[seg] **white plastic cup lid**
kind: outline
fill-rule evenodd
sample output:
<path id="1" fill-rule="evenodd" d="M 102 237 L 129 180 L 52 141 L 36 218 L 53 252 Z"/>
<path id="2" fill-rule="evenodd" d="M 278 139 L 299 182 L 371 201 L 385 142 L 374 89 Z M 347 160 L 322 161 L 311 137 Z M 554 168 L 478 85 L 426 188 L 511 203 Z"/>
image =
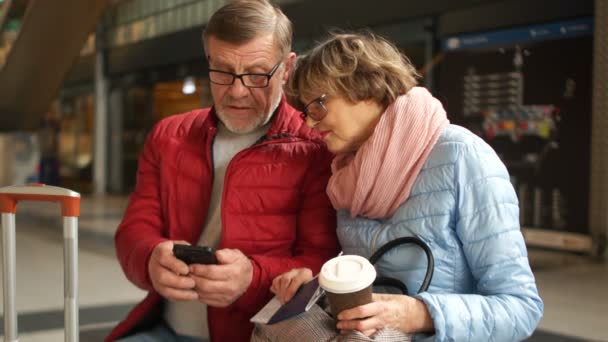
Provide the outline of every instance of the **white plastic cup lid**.
<path id="1" fill-rule="evenodd" d="M 339 294 L 357 292 L 371 285 L 376 277 L 376 271 L 372 264 L 365 258 L 357 255 L 342 255 L 329 260 L 322 267 L 319 277 L 319 284 L 326 291 Z"/>

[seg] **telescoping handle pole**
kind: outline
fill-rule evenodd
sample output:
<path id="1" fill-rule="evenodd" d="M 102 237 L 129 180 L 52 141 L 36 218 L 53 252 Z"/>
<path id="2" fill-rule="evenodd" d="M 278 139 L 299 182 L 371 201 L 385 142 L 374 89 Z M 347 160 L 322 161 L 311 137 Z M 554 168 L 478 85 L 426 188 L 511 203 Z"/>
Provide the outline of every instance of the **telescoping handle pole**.
<path id="1" fill-rule="evenodd" d="M 0 210 L 2 218 L 3 270 L 3 285 L 4 333 L 6 342 L 18 342 L 17 313 L 15 303 L 16 276 L 15 255 L 15 216 L 17 203 L 23 201 L 54 202 L 61 202 L 63 220 L 64 250 L 64 304 L 65 326 L 65 342 L 79 342 L 78 295 L 78 217 L 80 213 L 80 194 L 76 192 L 60 187 L 48 186 L 41 184 L 31 184 L 24 186 L 12 186 L 0 188 Z"/>

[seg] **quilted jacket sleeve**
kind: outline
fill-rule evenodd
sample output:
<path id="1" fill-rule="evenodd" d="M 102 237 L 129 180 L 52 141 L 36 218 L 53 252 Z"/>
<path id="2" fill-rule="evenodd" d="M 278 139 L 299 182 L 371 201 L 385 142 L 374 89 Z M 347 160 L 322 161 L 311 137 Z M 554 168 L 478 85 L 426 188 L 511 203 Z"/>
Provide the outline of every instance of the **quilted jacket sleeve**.
<path id="1" fill-rule="evenodd" d="M 114 238 L 117 256 L 127 278 L 140 288 L 147 290 L 153 290 L 152 285 L 148 276 L 147 267 L 149 256 L 156 245 L 166 239 L 161 236 L 163 224 L 161 216 L 159 186 L 160 188 L 159 162 L 157 134 L 158 126 L 149 135 L 145 144 L 139 160 L 136 187 L 129 199 L 129 203 L 122 221 L 117 230 Z"/>
<path id="2" fill-rule="evenodd" d="M 424 293 L 417 296 L 425 302 L 433 319 L 435 327 L 435 340 L 443 341 L 519 341 L 532 334 L 542 316 L 543 304 L 536 287 L 535 280 L 529 265 L 525 243 L 520 230 L 518 202 L 506 169 L 492 149 L 480 142 L 475 142 L 468 145 L 463 144 L 458 148 L 459 152 L 455 176 L 457 204 L 454 215 L 456 233 L 461 242 L 468 265 L 476 282 L 477 294 L 436 294 Z"/>
<path id="3" fill-rule="evenodd" d="M 269 291 L 272 281 L 275 277 L 294 268 L 310 268 L 315 273 L 319 272 L 324 262 L 338 254 L 339 247 L 336 235 L 336 214 L 326 193 L 326 188 L 330 173 L 330 164 L 333 157 L 326 149 L 319 146 L 311 150 L 310 166 L 301 188 L 301 203 L 296 222 L 296 240 L 292 248 L 293 257 L 283 257 L 255 254 L 250 256 L 254 269 L 253 277 L 250 287 L 233 305 L 245 312 L 254 313 L 272 296 Z"/>

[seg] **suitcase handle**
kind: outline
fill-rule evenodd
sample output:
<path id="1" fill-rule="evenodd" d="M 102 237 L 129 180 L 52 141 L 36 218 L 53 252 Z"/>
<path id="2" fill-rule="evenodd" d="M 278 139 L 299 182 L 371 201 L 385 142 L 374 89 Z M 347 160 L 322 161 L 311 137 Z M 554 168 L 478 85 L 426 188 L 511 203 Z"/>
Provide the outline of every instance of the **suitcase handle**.
<path id="1" fill-rule="evenodd" d="M 0 188 L 0 213 L 16 213 L 16 206 L 18 202 L 23 201 L 54 202 L 60 202 L 62 207 L 62 216 L 67 217 L 77 217 L 80 213 L 80 194 L 71 190 L 59 187 L 46 185 L 37 183 L 34 183 L 22 186 L 12 186 Z"/>
<path id="2" fill-rule="evenodd" d="M 78 287 L 78 217 L 80 213 L 80 194 L 64 188 L 39 184 L 30 184 L 23 186 L 12 186 L 0 188 L 0 212 L 2 220 L 3 272 L 4 341 L 9 342 L 18 342 L 17 316 L 15 301 L 16 280 L 15 249 L 15 217 L 17 203 L 21 201 L 60 202 L 62 207 L 64 244 L 64 304 L 65 342 L 79 342 Z"/>

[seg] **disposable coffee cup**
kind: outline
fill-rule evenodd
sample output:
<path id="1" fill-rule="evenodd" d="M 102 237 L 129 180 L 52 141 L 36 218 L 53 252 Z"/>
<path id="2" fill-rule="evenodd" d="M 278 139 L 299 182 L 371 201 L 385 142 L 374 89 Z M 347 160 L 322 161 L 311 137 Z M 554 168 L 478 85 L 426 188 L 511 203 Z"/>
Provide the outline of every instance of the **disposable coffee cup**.
<path id="1" fill-rule="evenodd" d="M 355 255 L 343 255 L 331 259 L 324 264 L 319 275 L 319 284 L 326 292 L 332 314 L 335 318 L 342 311 L 372 302 L 372 286 L 376 276 L 376 272 L 373 266 L 366 258 Z"/>

